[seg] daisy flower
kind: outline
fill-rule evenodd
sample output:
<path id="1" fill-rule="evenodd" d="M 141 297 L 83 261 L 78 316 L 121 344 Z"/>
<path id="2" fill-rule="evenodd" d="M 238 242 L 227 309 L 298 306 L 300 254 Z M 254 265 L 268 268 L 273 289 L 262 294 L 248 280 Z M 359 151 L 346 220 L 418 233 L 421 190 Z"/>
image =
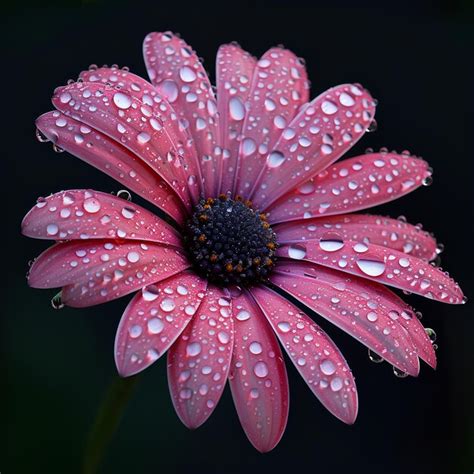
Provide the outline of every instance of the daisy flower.
<path id="1" fill-rule="evenodd" d="M 168 383 L 176 412 L 185 425 L 193 429 L 204 423 L 216 407 L 228 380 L 240 421 L 251 443 L 263 453 L 275 447 L 285 430 L 289 406 L 289 388 L 281 346 L 318 399 L 335 416 L 349 425 L 355 421 L 358 409 L 357 390 L 351 370 L 337 346 L 303 309 L 312 310 L 358 340 L 376 356 L 390 363 L 398 375 L 418 376 L 421 359 L 434 368 L 437 362 L 430 337 L 413 310 L 386 285 L 453 305 L 465 301 L 461 289 L 448 275 L 431 263 L 440 251 L 433 236 L 403 220 L 356 212 L 396 199 L 431 181 L 431 171 L 426 162 L 405 152 L 399 154 L 385 149 L 335 162 L 373 127 L 376 102 L 360 84 L 339 84 L 310 101 L 308 81 L 303 61 L 281 46 L 270 49 L 258 60 L 235 44 L 222 45 L 217 52 L 215 89 L 194 50 L 175 34 L 153 32 L 145 38 L 143 51 L 150 82 L 116 66 L 92 67 L 81 73 L 78 80 L 55 90 L 52 100 L 55 109 L 37 118 L 38 138 L 74 155 L 112 177 L 158 209 L 155 213 L 118 196 L 87 189 L 66 190 L 38 200 L 21 225 L 24 236 L 57 241 L 33 262 L 27 279 L 33 288 L 62 288 L 55 304 L 84 308 L 134 293 L 118 326 L 114 351 L 117 368 L 123 378 L 142 371 L 167 352 Z"/>

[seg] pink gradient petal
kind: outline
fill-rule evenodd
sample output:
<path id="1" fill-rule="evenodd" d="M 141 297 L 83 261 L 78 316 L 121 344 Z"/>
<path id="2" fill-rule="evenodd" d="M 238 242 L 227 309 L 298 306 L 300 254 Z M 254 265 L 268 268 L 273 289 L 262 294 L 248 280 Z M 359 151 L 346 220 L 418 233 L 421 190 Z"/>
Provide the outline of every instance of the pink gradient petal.
<path id="1" fill-rule="evenodd" d="M 346 240 L 338 232 L 329 231 L 319 239 L 300 243 L 283 245 L 278 249 L 277 254 L 282 257 L 288 257 L 294 260 L 304 260 L 352 274 L 443 302 L 453 304 L 460 304 L 464 302 L 464 296 L 458 284 L 444 272 L 425 261 L 398 251 L 370 243 L 366 244 L 360 241 Z"/>
<path id="2" fill-rule="evenodd" d="M 126 70 L 115 67 L 103 67 L 81 72 L 79 77 L 86 82 L 97 82 L 118 87 L 123 91 L 128 93 L 132 96 L 147 104 L 153 101 L 158 102 L 157 90 L 153 85 L 144 79 Z M 196 184 L 189 187 L 189 190 L 192 194 L 194 202 L 198 201 L 202 190 L 201 186 L 202 182 L 200 178 L 200 166 L 197 158 L 197 154 L 193 152 L 189 155 L 184 167 L 182 169 L 187 179 Z M 185 124 L 180 122 L 180 134 L 171 137 L 176 142 L 184 142 L 184 136 L 188 140 L 192 141 L 192 137 L 189 133 Z M 159 102 L 166 102 L 166 107 L 173 111 L 172 113 L 176 115 L 176 112 L 166 99 L 163 91 L 160 91 Z M 168 133 L 173 134 L 172 128 Z"/>
<path id="3" fill-rule="evenodd" d="M 126 241 L 122 242 L 112 241 L 86 240 L 60 243 L 49 248 L 36 259 L 29 272 L 28 281 L 33 288 L 55 288 L 63 286 L 62 302 L 70 306 L 81 307 L 94 305 L 121 297 L 147 285 L 154 283 L 181 271 L 189 266 L 186 258 L 175 249 L 150 242 Z"/>
<path id="4" fill-rule="evenodd" d="M 245 291 L 239 296 L 233 298 L 232 307 L 235 334 L 232 361 L 229 377 L 230 386 L 240 421 L 252 445 L 261 452 L 267 452 L 271 450 L 278 444 L 285 430 L 288 416 L 289 402 L 289 391 L 286 370 L 282 354 L 278 343 L 272 330 L 261 311 L 251 296 Z"/>
<path id="5" fill-rule="evenodd" d="M 185 163 L 192 162 L 195 151 L 192 143 L 180 129 L 180 124 L 173 109 L 158 95 L 153 96 L 145 95 L 141 100 L 125 91 L 99 83 L 79 83 L 57 88 L 52 99 L 53 105 L 66 115 L 98 130 L 124 146 L 140 158 L 155 171 L 173 188 L 187 206 L 192 204 L 190 187 L 198 185 L 197 179 L 189 180 L 184 170 Z"/>
<path id="6" fill-rule="evenodd" d="M 399 323 L 406 318 L 417 319 L 406 303 L 387 296 L 388 291 L 382 286 L 353 276 L 349 276 L 337 271 L 303 262 L 299 263 L 281 263 L 270 281 L 356 339 L 400 370 L 413 376 L 419 374 L 418 347 L 410 336 L 410 328 L 415 334 L 419 330 L 412 325 L 408 328 Z M 425 338 L 420 347 L 420 354 L 431 350 L 428 360 L 432 360 L 434 353 L 429 339 L 423 330 Z"/>
<path id="7" fill-rule="evenodd" d="M 271 48 L 260 58 L 255 69 L 248 101 L 248 106 L 242 131 L 241 146 L 239 152 L 235 188 L 237 194 L 248 197 L 260 172 L 264 166 L 267 154 L 273 149 L 283 130 L 291 121 L 297 113 L 300 106 L 308 100 L 308 92 L 309 86 L 304 65 L 292 52 L 281 48 Z"/>
<path id="8" fill-rule="evenodd" d="M 126 239 L 150 241 L 171 245 L 181 248 L 182 244 L 180 236 L 176 230 L 164 221 L 144 208 L 113 195 L 91 190 L 70 190 L 57 193 L 45 198 L 40 198 L 37 203 L 24 218 L 22 224 L 22 233 L 27 236 L 35 238 L 53 240 L 94 239 Z"/>
<path id="9" fill-rule="evenodd" d="M 143 48 L 145 62 L 151 82 L 155 85 L 157 89 L 172 105 L 181 121 L 186 127 L 193 138 L 200 162 L 205 195 L 213 197 L 217 195 L 218 180 L 218 161 L 222 159 L 222 150 L 217 147 L 219 138 L 218 118 L 216 100 L 207 74 L 197 55 L 187 43 L 170 32 L 164 33 L 150 33 L 145 37 Z"/>
<path id="10" fill-rule="evenodd" d="M 255 287 L 250 290 L 256 301 L 269 321 L 292 361 L 310 388 L 324 406 L 335 416 L 343 422 L 350 424 L 354 423 L 357 416 L 358 404 L 356 385 L 350 369 L 341 353 L 329 337 L 323 332 L 321 328 L 295 306 L 270 288 Z"/>
<path id="11" fill-rule="evenodd" d="M 425 161 L 417 158 L 401 154 L 391 153 L 371 153 L 342 161 L 326 169 L 313 179 L 299 186 L 271 205 L 268 211 L 270 223 L 283 222 L 324 215 L 331 215 L 357 211 L 379 205 L 398 198 L 418 188 L 426 179 L 430 179 L 431 171 Z"/>
<path id="12" fill-rule="evenodd" d="M 37 128 L 58 147 L 72 154 L 108 175 L 129 189 L 158 207 L 181 224 L 186 212 L 181 201 L 170 186 L 154 171 L 128 150 L 98 131 L 57 111 L 51 111 L 40 116 L 36 121 Z"/>
<path id="13" fill-rule="evenodd" d="M 210 286 L 194 318 L 168 352 L 168 381 L 174 407 L 181 421 L 189 428 L 196 428 L 203 424 L 212 413 L 218 402 L 224 389 L 231 362 L 233 342 L 233 323 L 231 315 L 231 302 L 225 290 Z"/>
<path id="14" fill-rule="evenodd" d="M 438 254 L 436 240 L 430 234 L 419 227 L 408 223 L 403 219 L 393 219 L 381 216 L 358 214 L 347 214 L 343 215 L 308 219 L 302 221 L 277 224 L 273 228 L 277 235 L 280 244 L 286 244 L 311 240 L 318 240 L 329 231 L 333 230 L 342 236 L 344 240 L 351 240 L 374 244 L 397 250 L 425 260 L 433 260 Z"/>
<path id="15" fill-rule="evenodd" d="M 245 106 L 250 90 L 256 59 L 248 53 L 235 44 L 226 44 L 219 47 L 216 60 L 217 104 L 219 113 L 220 145 L 223 149 L 223 155 L 220 164 L 220 170 L 219 174 L 220 180 L 219 193 L 233 192 L 234 175 L 236 171 L 238 154 L 241 138 L 241 134 L 246 112 Z"/>
<path id="16" fill-rule="evenodd" d="M 120 375 L 124 377 L 130 376 L 142 371 L 153 363 L 166 352 L 175 341 L 195 314 L 206 292 L 207 282 L 191 272 L 185 271 L 171 277 L 156 284 L 145 287 L 135 295 L 127 307 L 123 315 L 118 328 L 115 341 L 115 361 Z"/>
<path id="17" fill-rule="evenodd" d="M 265 210 L 276 200 L 286 193 L 312 178 L 338 159 L 359 140 L 372 123 L 375 112 L 374 101 L 367 91 L 356 85 L 344 84 L 328 90 L 315 99 L 301 110 L 283 132 L 280 138 L 268 155 L 264 169 L 260 176 L 254 194 L 250 197 L 258 208 Z"/>

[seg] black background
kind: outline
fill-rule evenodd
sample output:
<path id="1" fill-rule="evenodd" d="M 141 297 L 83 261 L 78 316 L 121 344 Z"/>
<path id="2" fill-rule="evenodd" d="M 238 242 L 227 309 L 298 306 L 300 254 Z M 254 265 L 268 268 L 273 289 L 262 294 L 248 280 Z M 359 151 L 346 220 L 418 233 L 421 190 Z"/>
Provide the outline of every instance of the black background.
<path id="1" fill-rule="evenodd" d="M 112 352 L 115 329 L 128 298 L 88 309 L 55 311 L 48 305 L 53 292 L 28 289 L 24 278 L 28 261 L 48 245 L 19 236 L 21 218 L 39 197 L 62 189 L 87 187 L 116 192 L 121 186 L 66 153 L 56 155 L 49 145 L 35 142 L 34 118 L 51 107 L 49 100 L 54 87 L 74 77 L 91 63 L 128 65 L 134 73 L 145 75 L 140 43 L 147 32 L 170 30 L 180 33 L 201 55 L 209 72 L 214 75 L 214 56 L 219 44 L 235 40 L 257 56 L 274 44 L 283 44 L 306 59 L 313 97 L 330 86 L 350 81 L 363 83 L 379 101 L 377 113 L 378 132 L 367 135 L 350 155 L 362 152 L 366 147 L 408 150 L 424 157 L 435 169 L 433 185 L 376 210 L 381 214 L 404 215 L 413 223 L 421 222 L 446 245 L 441 264 L 459 281 L 468 297 L 473 293 L 473 118 L 474 94 L 473 53 L 473 8 L 468 2 L 389 2 L 377 5 L 334 2 L 329 6 L 294 1 L 266 3 L 220 2 L 211 7 L 201 2 L 157 1 L 146 3 L 95 3 L 30 6 L 12 3 L 2 7 L 2 84 L 1 101 L 2 131 L 1 272 L 6 281 L 2 286 L 1 346 L 3 374 L 1 388 L 2 428 L 7 440 L 1 445 L 0 473 L 79 473 L 84 443 L 104 393 L 116 374 Z M 472 304 L 451 306 L 412 296 L 406 298 L 424 313 L 423 323 L 437 331 L 439 367 L 436 372 L 424 365 L 418 378 L 397 379 L 387 364 L 371 364 L 364 347 L 318 318 L 349 361 L 359 384 L 360 412 L 355 426 L 345 426 L 322 408 L 292 367 L 288 366 L 291 390 L 290 422 L 282 441 L 272 453 L 261 455 L 251 447 L 240 427 L 227 389 L 211 420 L 195 432 L 188 431 L 175 416 L 168 393 L 164 358 L 144 373 L 102 464 L 103 473 L 246 473 L 263 472 L 470 473 L 474 470 L 473 345 Z"/>

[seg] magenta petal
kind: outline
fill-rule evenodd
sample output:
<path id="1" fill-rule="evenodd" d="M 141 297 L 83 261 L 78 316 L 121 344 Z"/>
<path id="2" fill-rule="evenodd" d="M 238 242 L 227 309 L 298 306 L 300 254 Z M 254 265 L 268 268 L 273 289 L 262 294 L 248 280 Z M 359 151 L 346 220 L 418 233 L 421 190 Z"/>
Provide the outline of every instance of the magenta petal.
<path id="1" fill-rule="evenodd" d="M 181 239 L 177 231 L 164 221 L 144 208 L 113 195 L 91 190 L 69 190 L 57 193 L 45 198 L 41 198 L 25 217 L 22 223 L 22 233 L 27 236 L 42 239 L 58 240 L 91 239 L 126 239 L 151 241 L 181 247 Z"/>
<path id="2" fill-rule="evenodd" d="M 329 231 L 318 240 L 313 240 L 302 243 L 282 245 L 277 252 L 279 256 L 297 260 L 305 260 L 338 270 L 345 273 L 349 273 L 446 303 L 461 304 L 464 300 L 463 294 L 458 284 L 444 272 L 425 261 L 395 250 L 373 244 L 366 244 L 360 241 L 346 240 L 337 232 Z"/>
<path id="3" fill-rule="evenodd" d="M 437 254 L 437 242 L 428 232 L 424 231 L 418 226 L 411 225 L 402 219 L 393 219 L 381 216 L 361 214 L 345 214 L 343 215 L 308 219 L 296 222 L 278 224 L 273 227 L 278 236 L 279 243 L 287 244 L 311 240 L 318 240 L 329 231 L 336 231 L 345 240 L 359 241 L 365 243 L 370 243 L 397 250 L 425 260 L 433 260 Z"/>
<path id="4" fill-rule="evenodd" d="M 304 65 L 292 52 L 281 48 L 271 48 L 261 58 L 258 62 L 253 75 L 252 84 L 248 100 L 248 109 L 245 114 L 245 119 L 242 131 L 241 144 L 239 153 L 235 192 L 248 197 L 260 172 L 264 166 L 268 151 L 272 150 L 284 129 L 291 121 L 297 113 L 300 106 L 308 100 L 308 81 Z"/>
<path id="5" fill-rule="evenodd" d="M 176 411 L 182 422 L 189 428 L 196 428 L 203 424 L 212 413 L 218 402 L 224 389 L 231 361 L 233 342 L 233 325 L 230 299 L 223 289 L 210 286 L 194 318 L 168 352 L 168 381 L 173 403 Z"/>
<path id="6" fill-rule="evenodd" d="M 153 97 L 146 95 L 141 100 L 125 91 L 99 83 L 82 83 L 78 82 L 56 89 L 52 101 L 55 107 L 68 116 L 98 130 L 124 146 L 140 158 L 163 178 L 176 192 L 187 206 L 192 204 L 188 186 L 197 186 L 197 180 L 189 180 L 184 170 L 184 164 L 193 160 L 194 148 L 192 144 L 180 129 L 179 121 L 171 107 L 157 95 Z"/>
<path id="7" fill-rule="evenodd" d="M 269 211 L 271 223 L 291 221 L 311 217 L 318 217 L 322 215 L 331 215 L 357 211 L 379 205 L 398 198 L 418 188 L 427 179 L 431 176 L 431 171 L 425 161 L 418 158 L 396 153 L 371 153 L 342 161 L 326 169 L 313 179 L 299 186 L 271 205 Z"/>
<path id="8" fill-rule="evenodd" d="M 154 283 L 183 270 L 189 266 L 186 258 L 175 249 L 150 242 L 126 241 L 122 242 L 112 241 L 88 240 L 84 241 L 73 241 L 54 245 L 41 254 L 34 262 L 29 272 L 28 283 L 35 288 L 55 288 L 63 286 L 62 301 L 70 306 L 80 307 L 94 305 L 115 299 L 130 293 L 149 284 Z"/>
<path id="9" fill-rule="evenodd" d="M 151 33 L 146 36 L 143 46 L 144 58 L 150 79 L 157 89 L 173 106 L 181 122 L 185 125 L 192 137 L 199 157 L 206 196 L 216 196 L 218 183 L 218 162 L 222 157 L 222 150 L 216 148 L 218 144 L 219 136 L 217 106 L 213 91 L 207 74 L 197 55 L 187 43 L 170 32 L 164 33 Z"/>
<path id="10" fill-rule="evenodd" d="M 355 85 L 345 84 L 330 89 L 319 96 L 301 110 L 283 132 L 280 138 L 268 155 L 265 167 L 251 198 L 258 208 L 265 210 L 276 200 L 289 191 L 312 178 L 338 159 L 360 139 L 372 122 L 375 112 L 374 101 L 368 92 Z"/>
<path id="11" fill-rule="evenodd" d="M 178 337 L 195 314 L 205 294 L 207 282 L 191 272 L 185 271 L 153 285 L 149 285 L 136 294 L 127 307 L 123 315 L 118 328 L 115 341 L 115 360 L 120 375 L 126 377 L 140 372 L 149 366 L 165 353 Z"/>
<path id="12" fill-rule="evenodd" d="M 250 290 L 261 309 L 269 321 L 292 361 L 310 388 L 325 407 L 335 416 L 344 422 L 350 424 L 354 423 L 357 416 L 358 406 L 357 392 L 355 382 L 349 367 L 339 350 L 329 337 L 306 315 L 290 302 L 269 288 L 255 287 Z"/>
<path id="13" fill-rule="evenodd" d="M 98 131 L 57 111 L 51 111 L 40 116 L 36 121 L 37 128 L 58 147 L 65 150 L 105 173 L 143 198 L 155 205 L 175 219 L 178 223 L 182 223 L 185 211 L 181 201 L 170 186 L 154 171 L 141 160 L 128 150 Z"/>
<path id="14" fill-rule="evenodd" d="M 235 334 L 231 368 L 229 376 L 230 387 L 240 421 L 251 443 L 261 452 L 267 452 L 271 450 L 278 444 L 285 430 L 288 416 L 289 402 L 289 393 L 287 376 L 282 354 L 277 340 L 265 317 L 249 293 L 245 292 L 239 296 L 233 298 L 232 307 Z"/>
<path id="15" fill-rule="evenodd" d="M 407 329 L 399 323 L 401 319 L 414 317 L 407 304 L 389 297 L 383 286 L 356 277 L 345 275 L 336 271 L 302 262 L 300 263 L 280 263 L 278 271 L 270 278 L 273 283 L 349 334 L 403 372 L 416 376 L 419 372 L 419 365 L 417 349 Z M 433 352 L 429 338 L 425 338 Z M 421 352 L 425 352 L 424 343 Z"/>
<path id="16" fill-rule="evenodd" d="M 227 44 L 220 47 L 217 54 L 216 65 L 217 91 L 217 103 L 219 114 L 220 144 L 223 149 L 223 154 L 220 166 L 220 181 L 219 192 L 235 194 L 233 188 L 242 129 L 246 113 L 246 103 L 249 93 L 256 62 L 255 58 L 235 44 Z"/>

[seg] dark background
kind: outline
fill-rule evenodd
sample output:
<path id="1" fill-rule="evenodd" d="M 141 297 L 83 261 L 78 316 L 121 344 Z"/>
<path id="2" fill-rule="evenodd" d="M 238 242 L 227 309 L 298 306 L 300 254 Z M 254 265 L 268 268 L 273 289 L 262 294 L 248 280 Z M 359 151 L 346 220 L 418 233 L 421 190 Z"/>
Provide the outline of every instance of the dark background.
<path id="1" fill-rule="evenodd" d="M 221 2 L 211 7 L 200 2 L 156 1 L 147 3 L 95 3 L 30 6 L 12 2 L 2 7 L 2 123 L 2 261 L 1 381 L 2 431 L 7 439 L 1 444 L 0 473 L 79 473 L 85 440 L 105 392 L 116 374 L 113 358 L 114 331 L 129 298 L 87 309 L 54 311 L 49 304 L 53 292 L 28 289 L 25 279 L 28 261 L 48 245 L 44 243 L 19 236 L 21 218 L 40 196 L 72 187 L 89 187 L 104 191 L 117 191 L 121 186 L 66 153 L 56 155 L 49 145 L 35 142 L 34 117 L 49 109 L 52 90 L 92 63 L 128 65 L 135 74 L 146 75 L 141 54 L 142 38 L 150 31 L 177 31 L 199 52 L 212 76 L 218 44 L 234 40 L 257 56 L 274 44 L 283 44 L 306 59 L 313 97 L 330 86 L 350 81 L 363 83 L 379 101 L 377 113 L 378 132 L 367 135 L 350 155 L 362 152 L 366 147 L 408 150 L 424 157 L 435 169 L 433 185 L 376 210 L 381 214 L 404 215 L 413 223 L 421 222 L 446 245 L 441 264 L 459 281 L 468 297 L 473 295 L 473 123 L 474 89 L 473 56 L 474 37 L 473 8 L 469 2 L 389 2 L 374 8 L 368 3 L 331 3 L 331 7 L 295 1 L 267 3 Z M 348 359 L 359 384 L 360 412 L 355 426 L 345 426 L 322 408 L 293 368 L 288 365 L 291 389 L 290 419 L 284 438 L 274 451 L 263 456 L 253 449 L 240 428 L 228 389 L 211 419 L 195 433 L 187 430 L 175 416 L 168 393 L 164 358 L 144 373 L 105 458 L 101 473 L 252 473 L 261 472 L 470 473 L 474 470 L 473 337 L 472 303 L 455 307 L 411 296 L 406 298 L 424 314 L 423 323 L 437 331 L 439 367 L 436 372 L 424 365 L 418 378 L 397 379 L 388 364 L 371 364 L 364 347 L 318 318 Z"/>

